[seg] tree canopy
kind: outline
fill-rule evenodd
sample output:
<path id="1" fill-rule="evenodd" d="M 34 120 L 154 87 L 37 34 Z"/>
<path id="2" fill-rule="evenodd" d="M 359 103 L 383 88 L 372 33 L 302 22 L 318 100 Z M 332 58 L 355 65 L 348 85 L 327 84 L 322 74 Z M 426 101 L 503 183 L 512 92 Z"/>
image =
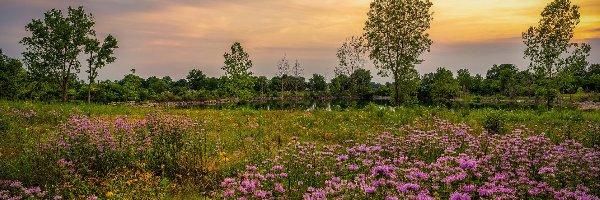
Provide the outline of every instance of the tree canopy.
<path id="1" fill-rule="evenodd" d="M 394 78 L 394 99 L 396 103 L 407 100 L 413 95 L 416 88 L 415 78 L 418 78 L 414 65 L 419 64 L 424 60 L 418 58 L 424 51 L 429 51 L 432 41 L 426 32 L 430 27 L 432 16 L 430 9 L 433 4 L 428 0 L 374 0 L 370 5 L 368 16 L 364 29 L 370 51 L 369 56 L 379 71 L 379 75 L 386 77 L 390 75 Z"/>

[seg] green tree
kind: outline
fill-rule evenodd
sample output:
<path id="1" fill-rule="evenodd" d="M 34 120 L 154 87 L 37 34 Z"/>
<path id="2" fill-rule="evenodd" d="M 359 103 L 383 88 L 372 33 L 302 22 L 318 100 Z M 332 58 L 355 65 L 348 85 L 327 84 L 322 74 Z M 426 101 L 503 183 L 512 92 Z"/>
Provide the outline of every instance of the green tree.
<path id="1" fill-rule="evenodd" d="M 168 91 L 168 84 L 162 79 L 160 79 L 154 76 L 152 76 L 145 80 L 145 86 L 148 90 L 149 94 L 153 99 L 154 100 L 158 100 L 161 94 L 167 91 Z"/>
<path id="2" fill-rule="evenodd" d="M 268 93 L 269 89 L 269 80 L 264 76 L 260 76 L 258 77 L 254 77 L 254 90 L 262 96 L 264 96 L 267 91 Z"/>
<path id="3" fill-rule="evenodd" d="M 459 69 L 457 72 L 457 80 L 460 86 L 463 93 L 469 93 L 471 88 L 473 87 L 473 81 L 470 73 L 468 69 Z"/>
<path id="4" fill-rule="evenodd" d="M 540 88 L 539 93 L 546 97 L 546 102 L 548 109 L 550 109 L 552 100 L 556 97 L 558 92 L 557 85 L 553 79 L 558 71 L 565 66 L 566 62 L 572 55 L 568 55 L 571 49 L 575 49 L 575 51 L 582 51 L 577 49 L 582 48 L 586 48 L 587 45 L 577 45 L 569 42 L 573 38 L 575 26 L 580 22 L 579 6 L 571 4 L 571 0 L 554 0 L 545 7 L 541 14 L 541 18 L 537 27 L 530 27 L 527 31 L 522 34 L 523 41 L 527 48 L 524 53 L 524 57 L 530 59 L 532 63 L 530 66 L 537 74 L 540 79 L 540 83 L 543 88 Z"/>
<path id="5" fill-rule="evenodd" d="M 206 84 L 207 77 L 201 70 L 197 69 L 192 69 L 188 74 L 186 77 L 188 84 L 189 82 L 190 89 L 198 91 L 199 90 L 208 88 L 206 86 Z"/>
<path id="6" fill-rule="evenodd" d="M 13 99 L 19 98 L 20 94 L 24 92 L 27 77 L 27 73 L 22 64 L 19 60 L 9 57 L 3 54 L 2 49 L 0 49 L 0 98 Z"/>
<path id="7" fill-rule="evenodd" d="M 252 67 L 252 62 L 249 58 L 249 54 L 245 52 L 240 43 L 236 41 L 231 47 L 231 52 L 224 53 L 225 62 L 223 63 L 225 64 L 222 68 L 225 72 L 225 87 L 229 93 L 229 94 L 241 99 L 246 99 L 251 97 L 253 88 L 252 76 L 252 72 L 248 70 Z"/>
<path id="8" fill-rule="evenodd" d="M 327 84 L 325 80 L 324 76 L 323 76 L 319 74 L 313 74 L 309 81 L 308 85 L 310 90 L 314 93 L 321 92 L 325 91 Z"/>
<path id="9" fill-rule="evenodd" d="M 350 95 L 351 85 L 351 81 L 349 76 L 343 74 L 339 74 L 331 80 L 330 87 L 329 87 L 332 94 L 339 96 L 345 96 Z"/>
<path id="10" fill-rule="evenodd" d="M 486 76 L 486 80 L 489 81 L 490 87 L 490 92 L 495 93 L 500 93 L 506 96 L 514 97 L 515 88 L 515 77 L 518 71 L 518 69 L 515 65 L 511 64 L 503 64 L 499 65 L 493 65 L 487 72 Z"/>
<path id="11" fill-rule="evenodd" d="M 113 56 L 114 50 L 118 47 L 116 38 L 109 34 L 104 40 L 102 44 L 95 38 L 91 38 L 86 42 L 84 52 L 90 55 L 87 60 L 88 64 L 88 68 L 86 71 L 88 74 L 88 81 L 89 79 L 88 88 L 87 100 L 89 104 L 91 101 L 91 95 L 92 85 L 95 81 L 98 75 L 98 70 L 106 65 L 112 63 L 117 59 Z M 95 32 L 93 35 L 95 36 Z"/>
<path id="12" fill-rule="evenodd" d="M 435 73 L 429 73 L 424 76 L 421 81 L 420 96 L 421 101 L 426 102 L 432 102 L 438 104 L 445 104 L 449 103 L 452 99 L 456 97 L 460 91 L 460 86 L 457 80 L 453 78 L 453 74 L 450 70 L 443 68 L 438 68 Z"/>
<path id="13" fill-rule="evenodd" d="M 360 68 L 356 70 L 352 73 L 350 77 L 352 84 L 351 83 L 352 90 L 354 94 L 352 95 L 357 95 L 361 97 L 362 98 L 369 97 L 371 88 L 370 84 L 372 79 L 372 76 L 370 70 L 368 70 Z"/>
<path id="14" fill-rule="evenodd" d="M 379 70 L 378 74 L 384 77 L 391 75 L 394 80 L 394 99 L 396 104 L 410 99 L 415 93 L 417 86 L 418 74 L 414 68 L 415 64 L 420 64 L 423 60 L 418 58 L 422 53 L 429 50 L 432 43 L 427 32 L 429 28 L 432 17 L 430 10 L 432 3 L 428 0 L 374 0 L 370 5 L 368 16 L 364 29 L 370 52 L 369 56 Z"/>
<path id="15" fill-rule="evenodd" d="M 352 75 L 356 70 L 364 68 L 366 61 L 366 57 L 367 47 L 364 37 L 359 37 L 353 36 L 347 39 L 338 50 L 336 55 L 337 55 L 339 61 L 339 65 L 334 69 L 335 75 L 343 74 L 349 76 L 351 80 L 351 94 L 356 96 L 358 91 L 354 90 L 359 87 L 355 86 L 357 82 Z"/>
<path id="16" fill-rule="evenodd" d="M 61 10 L 52 9 L 44 14 L 44 20 L 35 19 L 25 26 L 26 30 L 32 34 L 30 37 L 24 37 L 20 42 L 27 46 L 23 56 L 29 70 L 38 75 L 47 75 L 51 81 L 60 82 L 62 91 L 62 97 L 63 101 L 67 101 L 67 94 L 69 79 L 79 72 L 81 64 L 78 57 L 87 41 L 88 36 L 94 34 L 93 26 L 94 22 L 91 14 L 87 14 L 82 7 L 74 8 L 69 7 L 67 16 L 64 16 Z"/>
<path id="17" fill-rule="evenodd" d="M 584 87 L 587 91 L 591 91 L 600 92 L 600 64 L 591 64 L 586 71 L 586 73 L 585 78 L 583 82 Z"/>
<path id="18" fill-rule="evenodd" d="M 589 64 L 586 59 L 590 56 L 591 46 L 585 43 L 580 45 L 578 44 L 574 44 L 575 49 L 570 56 L 565 59 L 565 64 L 562 68 L 558 70 L 556 77 L 560 93 L 569 93 L 571 94 L 576 92 L 578 88 L 582 86 L 584 75 L 585 77 L 585 70 Z"/>
<path id="19" fill-rule="evenodd" d="M 118 81 L 122 88 L 122 96 L 123 100 L 128 101 L 136 101 L 145 100 L 146 98 L 147 92 L 145 88 L 143 86 L 144 79 L 136 75 L 132 74 L 128 74 L 122 80 Z"/>

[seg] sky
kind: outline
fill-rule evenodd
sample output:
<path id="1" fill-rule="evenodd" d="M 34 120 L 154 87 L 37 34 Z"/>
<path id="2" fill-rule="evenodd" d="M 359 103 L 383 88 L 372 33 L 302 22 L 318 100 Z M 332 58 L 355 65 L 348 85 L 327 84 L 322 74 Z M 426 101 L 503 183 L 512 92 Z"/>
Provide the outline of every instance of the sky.
<path id="1" fill-rule="evenodd" d="M 371 0 L 172 0 L 168 1 L 152 0 L 141 1 L 121 0 L 1 0 L 0 5 L 0 47 L 7 56 L 22 58 L 21 54 L 26 48 L 18 42 L 25 36 L 29 36 L 24 27 L 33 19 L 41 19 L 46 11 L 54 8 L 65 10 L 69 6 L 84 6 L 85 10 L 93 14 L 96 22 L 95 29 L 101 38 L 111 33 L 118 39 L 120 48 L 116 50 L 117 61 L 100 70 L 100 79 L 119 80 L 133 68 L 141 77 L 158 76 L 170 76 L 174 79 L 184 78 L 191 69 L 199 69 L 209 76 L 222 76 L 223 54 L 238 40 L 249 54 L 254 66 L 250 69 L 257 75 L 274 76 L 277 70 L 276 63 L 285 55 L 292 61 L 298 59 L 304 69 L 304 76 L 309 77 L 314 73 L 324 74 L 328 79 L 334 77 L 333 69 L 338 63 L 336 52 L 346 38 L 362 33 Z M 430 51 L 420 56 L 426 61 L 415 67 L 422 74 L 434 71 L 439 67 L 445 67 L 454 71 L 463 68 L 469 69 L 472 73 L 484 74 L 493 64 L 512 63 L 524 70 L 530 61 L 523 58 L 524 46 L 520 35 L 529 27 L 537 25 L 542 9 L 552 0 L 431 0 L 433 16 L 429 33 L 433 43 Z M 572 4 L 580 5 L 581 21 L 575 31 L 574 42 L 586 42 L 592 46 L 591 56 L 587 59 L 591 63 L 600 63 L 600 0 L 572 0 Z M 367 65 L 377 82 L 391 81 L 390 78 L 379 77 L 373 65 Z"/>

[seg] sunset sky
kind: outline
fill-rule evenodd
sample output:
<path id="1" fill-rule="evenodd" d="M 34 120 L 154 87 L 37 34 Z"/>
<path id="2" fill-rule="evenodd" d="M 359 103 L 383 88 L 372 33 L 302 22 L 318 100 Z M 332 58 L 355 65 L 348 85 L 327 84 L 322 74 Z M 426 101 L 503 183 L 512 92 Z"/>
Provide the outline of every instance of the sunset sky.
<path id="1" fill-rule="evenodd" d="M 184 78 L 188 71 L 194 68 L 200 69 L 210 76 L 222 76 L 223 54 L 236 41 L 240 41 L 254 63 L 253 72 L 258 75 L 273 76 L 276 70 L 276 63 L 285 53 L 290 60 L 298 59 L 304 68 L 304 74 L 307 78 L 313 73 L 325 74 L 330 79 L 333 75 L 333 67 L 337 65 L 336 50 L 347 37 L 361 34 L 369 7 L 370 0 L 176 0 L 166 1 L 150 0 L 146 1 L 114 0 L 61 1 L 49 0 L 1 0 L 0 5 L 0 47 L 8 56 L 21 58 L 20 54 L 25 48 L 18 42 L 28 34 L 23 27 L 33 19 L 42 18 L 44 12 L 52 8 L 65 9 L 69 6 L 84 6 L 87 12 L 93 13 L 96 23 L 95 28 L 102 38 L 111 32 L 119 41 L 119 48 L 116 53 L 117 61 L 100 71 L 102 79 L 120 79 L 134 67 L 141 77 L 156 76 L 170 76 L 175 79 Z M 484 73 L 492 64 L 513 63 L 523 68 L 529 63 L 523 57 L 524 46 L 520 34 L 530 26 L 536 26 L 542 10 L 550 0 L 432 0 L 434 16 L 429 33 L 433 42 L 430 52 L 420 56 L 427 61 L 416 67 L 421 74 L 433 71 L 438 67 L 446 67 L 454 71 L 461 68 L 467 68 L 473 73 Z M 574 33 L 576 41 L 589 43 L 592 47 L 590 63 L 600 63 L 600 0 L 571 0 L 581 7 L 581 22 Z M 390 79 L 377 77 L 375 68 L 368 65 L 374 76 L 374 80 L 380 82 Z"/>

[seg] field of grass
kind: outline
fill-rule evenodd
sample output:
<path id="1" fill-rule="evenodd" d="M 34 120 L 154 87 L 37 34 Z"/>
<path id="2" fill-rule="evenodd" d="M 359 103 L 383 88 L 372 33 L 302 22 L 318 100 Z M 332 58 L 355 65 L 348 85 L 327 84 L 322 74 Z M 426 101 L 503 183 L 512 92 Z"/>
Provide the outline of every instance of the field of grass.
<path id="1" fill-rule="evenodd" d="M 122 105 L 52 104 L 1 101 L 0 109 L 0 199 L 19 197 L 26 199 L 44 198 L 83 199 L 140 199 L 204 197 L 215 198 L 339 198 L 401 198 L 506 198 L 597 198 L 600 194 L 600 112 L 568 109 L 547 111 L 539 110 L 452 109 L 432 107 L 382 107 L 371 105 L 361 109 L 332 110 L 256 110 L 244 108 L 218 110 L 206 109 L 144 108 Z"/>

